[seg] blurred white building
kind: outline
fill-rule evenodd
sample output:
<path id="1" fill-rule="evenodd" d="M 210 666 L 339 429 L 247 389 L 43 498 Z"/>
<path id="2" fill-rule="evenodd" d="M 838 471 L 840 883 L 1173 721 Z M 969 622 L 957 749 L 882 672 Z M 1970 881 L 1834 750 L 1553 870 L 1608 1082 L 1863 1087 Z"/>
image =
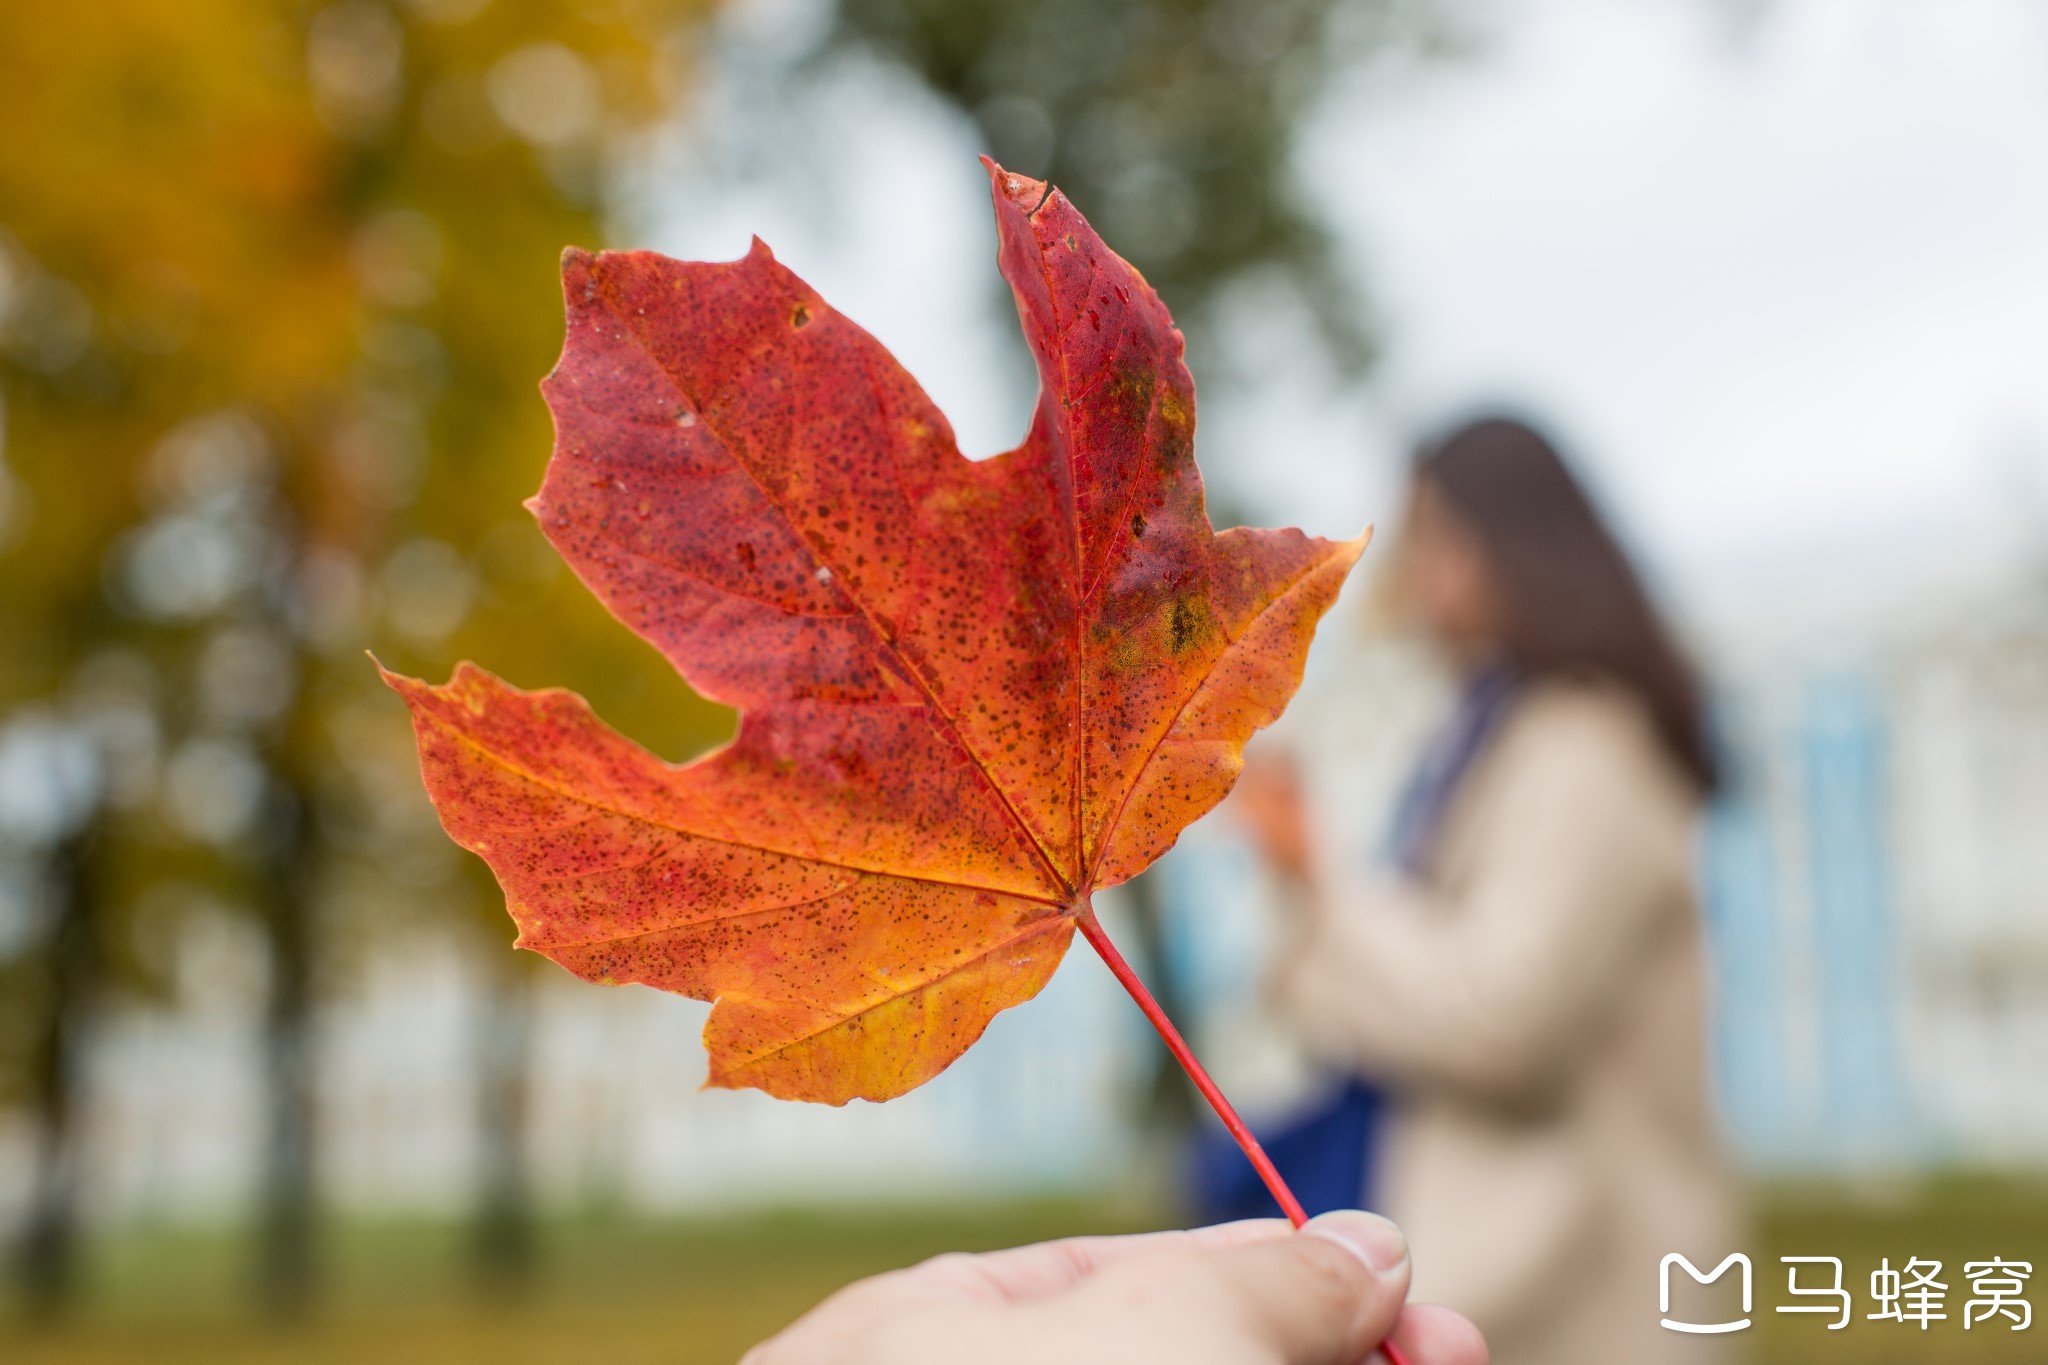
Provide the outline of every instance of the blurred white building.
<path id="1" fill-rule="evenodd" d="M 1859 664 L 1810 663 L 1790 649 L 1737 666 L 1724 712 L 1743 788 L 1712 822 L 1704 867 L 1722 980 L 1723 1090 L 1732 1126 L 1759 1160 L 1821 1169 L 1875 1163 L 2012 1165 L 2048 1163 L 2048 1095 L 2037 1082 L 2048 1059 L 2048 583 L 2024 573 L 2002 584 L 1925 603 L 1905 603 Z"/>
<path id="2" fill-rule="evenodd" d="M 544 1208 L 607 1206 L 654 1213 L 766 1204 L 1090 1189 L 1121 1168 L 1144 1023 L 1084 947 L 1037 1002 L 999 1019 L 969 1058 L 915 1094 L 883 1106 L 856 1102 L 841 1110 L 772 1100 L 755 1092 L 703 1091 L 702 1005 L 640 987 L 596 988 L 546 967 L 533 1020 L 528 1133 L 535 1190 Z M 261 951 L 245 923 L 224 914 L 199 928 L 176 1007 L 134 1005 L 111 1012 L 93 1041 L 84 1108 L 83 1199 L 96 1221 L 217 1220 L 247 1213 L 256 1198 L 262 1158 Z M 361 972 L 319 1012 L 317 1153 L 324 1197 L 346 1212 L 460 1215 L 474 1204 L 480 1178 L 477 1087 L 484 1000 L 477 960 L 451 937 L 424 932 L 373 951 Z M 0 1228 L 25 1209 L 30 1172 L 27 1128 L 0 1123 Z"/>

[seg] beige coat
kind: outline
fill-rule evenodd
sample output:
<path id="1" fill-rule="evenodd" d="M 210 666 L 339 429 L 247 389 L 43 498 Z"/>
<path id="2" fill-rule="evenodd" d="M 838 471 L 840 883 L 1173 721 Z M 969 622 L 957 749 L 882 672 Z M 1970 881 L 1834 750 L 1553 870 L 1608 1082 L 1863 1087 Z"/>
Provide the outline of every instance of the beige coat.
<path id="1" fill-rule="evenodd" d="M 1677 1334 L 1659 1327 L 1658 1278 L 1662 1257 L 1680 1251 L 1706 1271 L 1743 1246 L 1734 1192 L 1721 1163 L 1707 1100 L 1703 947 L 1690 880 L 1697 800 L 1635 703 L 1617 691 L 1549 682 L 1519 698 L 1463 782 L 1446 817 L 1427 885 L 1324 895 L 1303 915 L 1300 939 L 1282 963 L 1277 984 L 1281 1005 L 1317 1050 L 1385 1081 L 1396 1097 L 1374 1183 L 1383 1210 L 1406 1228 L 1414 1255 L 1416 1299 L 1449 1304 L 1476 1320 L 1492 1343 L 1494 1365 L 1653 1365 L 1726 1359 L 1730 1341 Z"/>

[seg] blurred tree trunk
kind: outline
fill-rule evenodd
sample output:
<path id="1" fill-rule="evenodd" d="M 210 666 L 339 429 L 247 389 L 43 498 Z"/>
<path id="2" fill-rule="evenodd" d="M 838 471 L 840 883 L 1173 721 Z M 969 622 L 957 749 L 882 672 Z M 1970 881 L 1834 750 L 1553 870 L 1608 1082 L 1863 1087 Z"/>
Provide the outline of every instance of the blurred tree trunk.
<path id="1" fill-rule="evenodd" d="M 494 1295 L 510 1297 L 530 1283 L 535 1266 L 536 1241 L 529 1164 L 529 1076 L 531 1060 L 534 973 L 524 955 L 510 952 L 494 941 L 485 957 L 486 971 L 477 1042 L 478 1090 L 479 1188 L 473 1247 L 473 1268 L 480 1288 Z"/>
<path id="2" fill-rule="evenodd" d="M 288 1319 L 302 1315 L 311 1300 L 315 1276 L 315 1097 L 312 1035 L 315 868 L 311 867 L 310 793 L 279 766 L 262 854 L 261 920 L 266 932 L 270 983 L 263 1044 L 268 1108 L 256 1284 L 260 1304 L 272 1317 Z"/>
<path id="3" fill-rule="evenodd" d="M 44 1008 L 29 1060 L 35 1166 L 30 1201 L 19 1250 L 21 1290 L 29 1317 L 43 1320 L 61 1313 L 72 1300 L 77 1282 L 78 1100 L 88 1032 L 102 974 L 96 926 L 94 853 L 99 843 L 96 822 L 58 846 L 50 861 L 47 893 L 52 900 Z"/>

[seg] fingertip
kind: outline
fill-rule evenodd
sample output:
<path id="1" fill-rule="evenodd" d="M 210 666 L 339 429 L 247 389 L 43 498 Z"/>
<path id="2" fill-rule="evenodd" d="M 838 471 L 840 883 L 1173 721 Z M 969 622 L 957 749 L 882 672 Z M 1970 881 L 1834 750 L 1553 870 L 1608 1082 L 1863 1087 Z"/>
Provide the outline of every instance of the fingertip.
<path id="1" fill-rule="evenodd" d="M 1358 1257 L 1375 1275 L 1384 1275 L 1400 1269 L 1409 1259 L 1408 1246 L 1404 1235 L 1394 1223 L 1377 1215 L 1359 1211 L 1345 1210 L 1322 1214 L 1306 1223 L 1301 1231 L 1309 1235 L 1323 1237 L 1336 1242 Z"/>
<path id="2" fill-rule="evenodd" d="M 1480 1330 L 1462 1315 L 1446 1307 L 1430 1304 L 1410 1304 L 1403 1309 L 1392 1336 L 1413 1365 L 1488 1365 L 1489 1349 Z M 1376 1355 L 1372 1359 L 1383 1362 L 1383 1356 Z"/>

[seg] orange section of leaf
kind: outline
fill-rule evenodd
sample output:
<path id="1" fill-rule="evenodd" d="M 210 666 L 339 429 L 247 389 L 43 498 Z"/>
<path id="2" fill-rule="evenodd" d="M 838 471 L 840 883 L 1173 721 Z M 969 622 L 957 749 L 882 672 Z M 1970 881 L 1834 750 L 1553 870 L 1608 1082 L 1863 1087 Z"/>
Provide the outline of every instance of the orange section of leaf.
<path id="1" fill-rule="evenodd" d="M 450 833 L 498 874 L 525 945 L 596 982 L 636 981 L 718 1002 L 706 1029 L 712 1083 L 831 1103 L 894 1097 L 934 1076 L 977 1039 L 995 1013 L 1035 995 L 1056 967 L 1091 892 L 1140 872 L 1230 789 L 1248 736 L 1276 717 L 1298 684 L 1311 634 L 1365 542 L 1326 542 L 1291 531 L 1210 531 L 1192 451 L 1194 397 L 1178 334 L 1155 294 L 1055 190 L 991 166 L 1003 273 L 1012 286 L 1043 385 L 1030 433 L 1016 450 L 979 463 L 961 457 L 945 419 L 887 351 L 756 246 L 738 262 L 696 265 L 639 252 L 564 256 L 568 330 L 562 361 L 543 387 L 558 427 L 556 451 L 533 509 L 548 537 L 614 614 L 661 650 L 697 690 L 742 712 L 734 744 L 687 766 L 667 765 L 605 727 L 572 694 L 520 692 L 467 665 L 443 688 L 387 675 L 412 707 L 428 788 Z"/>

